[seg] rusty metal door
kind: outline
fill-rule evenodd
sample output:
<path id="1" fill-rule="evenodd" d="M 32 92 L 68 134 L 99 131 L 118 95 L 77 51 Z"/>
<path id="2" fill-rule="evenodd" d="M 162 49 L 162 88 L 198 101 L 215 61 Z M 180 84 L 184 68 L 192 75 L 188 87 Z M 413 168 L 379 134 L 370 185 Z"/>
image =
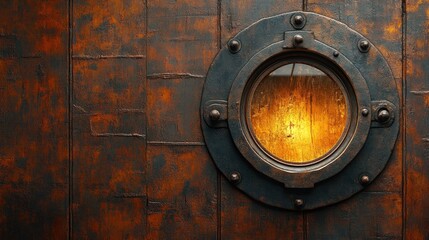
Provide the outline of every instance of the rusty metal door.
<path id="1" fill-rule="evenodd" d="M 92 1 L 70 0 L 17 1 L 0 1 L 0 239 L 429 239 L 429 201 L 425 194 L 429 190 L 428 127 L 429 1 L 405 0 L 389 0 L 383 1 L 269 0 L 263 1 L 201 0 L 96 0 Z M 258 20 L 292 11 L 313 12 L 340 21 L 369 39 L 385 57 L 392 71 L 400 98 L 399 135 L 387 165 L 378 177 L 364 190 L 339 203 L 309 211 L 291 211 L 269 206 L 252 199 L 233 186 L 216 167 L 208 151 L 201 127 L 200 108 L 203 88 L 209 68 L 218 52 L 227 46 L 227 42 L 239 32 Z"/>

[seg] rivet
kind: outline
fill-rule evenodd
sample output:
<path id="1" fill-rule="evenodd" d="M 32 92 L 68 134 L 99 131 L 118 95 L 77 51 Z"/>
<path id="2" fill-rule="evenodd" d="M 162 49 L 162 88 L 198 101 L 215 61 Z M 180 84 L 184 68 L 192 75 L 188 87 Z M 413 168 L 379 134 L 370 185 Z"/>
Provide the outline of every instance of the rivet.
<path id="1" fill-rule="evenodd" d="M 300 29 L 304 28 L 304 27 L 306 23 L 306 19 L 304 15 L 300 13 L 297 13 L 292 16 L 290 20 L 291 24 L 294 28 L 299 30 Z"/>
<path id="2" fill-rule="evenodd" d="M 334 51 L 333 54 L 334 57 L 338 57 L 339 56 L 339 52 L 338 51 Z"/>
<path id="3" fill-rule="evenodd" d="M 360 40 L 358 44 L 359 51 L 364 53 L 369 51 L 370 47 L 370 45 L 368 41 L 366 40 Z"/>
<path id="4" fill-rule="evenodd" d="M 220 119 L 221 115 L 221 113 L 216 109 L 214 109 L 210 111 L 209 116 L 212 121 L 218 121 Z"/>
<path id="5" fill-rule="evenodd" d="M 295 199 L 294 203 L 295 205 L 295 207 L 300 208 L 304 205 L 304 200 L 302 199 Z"/>
<path id="6" fill-rule="evenodd" d="M 294 41 L 294 43 L 295 45 L 299 45 L 303 43 L 304 41 L 304 39 L 302 35 L 296 34 L 298 35 L 295 35 L 293 39 Z"/>
<path id="7" fill-rule="evenodd" d="M 382 108 L 384 109 L 380 109 L 377 114 L 377 121 L 381 123 L 383 123 L 387 122 L 390 118 L 390 112 L 386 109 Z"/>
<path id="8" fill-rule="evenodd" d="M 362 116 L 366 116 L 364 117 L 368 116 L 369 112 L 369 110 L 367 108 L 363 108 L 361 112 Z"/>
<path id="9" fill-rule="evenodd" d="M 241 179 L 241 176 L 239 172 L 232 172 L 229 177 L 229 179 L 233 184 L 237 184 L 240 183 Z"/>
<path id="10" fill-rule="evenodd" d="M 293 18 L 293 22 L 297 25 L 301 25 L 304 21 L 304 18 L 300 15 L 295 15 Z"/>
<path id="11" fill-rule="evenodd" d="M 370 180 L 369 176 L 365 175 L 362 175 L 360 178 L 360 182 L 362 185 L 366 185 L 369 184 Z"/>
<path id="12" fill-rule="evenodd" d="M 240 41 L 236 40 L 237 39 L 233 39 L 228 42 L 228 47 L 230 51 L 230 52 L 234 54 L 239 52 L 241 48 L 241 44 Z"/>

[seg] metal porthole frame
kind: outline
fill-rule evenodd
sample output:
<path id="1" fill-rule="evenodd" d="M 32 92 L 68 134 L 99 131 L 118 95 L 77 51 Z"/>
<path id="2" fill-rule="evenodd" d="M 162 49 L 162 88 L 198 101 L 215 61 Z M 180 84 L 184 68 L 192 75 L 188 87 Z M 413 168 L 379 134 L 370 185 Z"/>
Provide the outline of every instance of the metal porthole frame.
<path id="1" fill-rule="evenodd" d="M 202 129 L 207 147 L 217 167 L 238 188 L 251 197 L 272 206 L 288 209 L 312 209 L 335 203 L 345 199 L 360 191 L 380 174 L 390 157 L 399 131 L 399 97 L 393 76 L 386 60 L 371 42 L 363 36 L 340 22 L 318 14 L 307 12 L 289 12 L 258 21 L 236 35 L 227 44 L 217 55 L 208 72 L 202 97 L 201 108 Z M 280 163 L 261 150 L 249 135 L 243 110 L 246 105 L 246 96 L 248 87 L 253 81 L 255 72 L 278 61 L 291 59 L 296 58 L 314 62 L 338 75 L 345 87 L 350 103 L 350 125 L 344 139 L 334 151 L 319 161 L 301 166 Z"/>

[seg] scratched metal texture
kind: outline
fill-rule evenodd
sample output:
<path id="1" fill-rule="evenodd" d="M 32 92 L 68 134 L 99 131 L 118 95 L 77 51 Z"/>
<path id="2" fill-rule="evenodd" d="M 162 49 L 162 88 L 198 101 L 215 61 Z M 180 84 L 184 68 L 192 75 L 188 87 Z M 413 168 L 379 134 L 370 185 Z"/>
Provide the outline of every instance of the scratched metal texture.
<path id="1" fill-rule="evenodd" d="M 406 239 L 429 239 L 429 198 L 425 197 L 429 188 L 428 135 L 428 64 L 429 0 L 388 0 L 384 1 L 278 0 L 176 0 L 92 0 L 11 0 L 0 2 L 0 239 Z M 392 156 L 385 170 L 366 190 L 339 204 L 309 212 L 293 212 L 269 207 L 252 200 L 232 186 L 216 169 L 206 149 L 200 127 L 199 106 L 206 73 L 217 52 L 236 33 L 261 18 L 293 10 L 313 11 L 341 21 L 368 37 L 384 55 L 392 68 L 402 103 L 401 131 Z"/>
<path id="2" fill-rule="evenodd" d="M 404 237 L 408 239 L 429 239 L 429 199 L 427 198 L 429 187 L 429 126 L 428 122 L 429 118 L 429 36 L 429 1 L 413 1 L 407 1 L 406 10 L 406 16 L 405 20 L 407 25 L 405 33 L 404 44 L 406 48 L 405 56 L 404 77 L 404 85 L 406 95 L 404 112 L 405 118 L 405 129 L 406 133 L 404 153 L 405 157 L 404 165 L 405 169 L 404 189 L 405 191 L 403 196 L 405 217 L 404 219 L 405 233 Z"/>
<path id="3" fill-rule="evenodd" d="M 385 169 L 370 186 L 361 193 L 337 205 L 312 212 L 306 213 L 307 237 L 311 239 L 401 239 L 403 235 L 402 223 L 403 215 L 402 209 L 403 205 L 402 198 L 403 188 L 402 184 L 403 146 L 403 133 L 401 129 L 391 157 Z M 345 0 L 340 4 L 327 0 L 308 1 L 305 6 L 308 11 L 316 12 L 341 21 L 370 39 L 387 60 L 395 78 L 399 94 L 402 96 L 402 2 L 398 0 L 378 1 L 365 0 L 361 1 Z M 404 124 L 401 118 L 399 123 Z"/>
<path id="4" fill-rule="evenodd" d="M 0 239 L 64 239 L 68 237 L 69 177 L 69 124 L 68 51 L 68 2 L 63 0 L 41 1 L 32 1 L 0 1 Z"/>
<path id="5" fill-rule="evenodd" d="M 136 0 L 124 1 L 86 1 L 74 0 L 71 7 L 72 15 L 71 21 L 72 25 L 71 63 L 72 75 L 72 102 L 71 106 L 72 124 L 72 156 L 71 227 L 71 236 L 75 239 L 135 239 L 146 234 L 146 203 L 147 199 L 146 180 L 146 72 L 146 6 L 144 2 Z"/>

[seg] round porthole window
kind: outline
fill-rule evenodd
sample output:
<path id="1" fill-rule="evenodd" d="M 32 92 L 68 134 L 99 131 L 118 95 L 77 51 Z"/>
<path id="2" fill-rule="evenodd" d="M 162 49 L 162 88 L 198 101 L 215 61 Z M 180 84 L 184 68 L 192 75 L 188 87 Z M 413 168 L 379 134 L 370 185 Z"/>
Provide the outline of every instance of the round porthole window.
<path id="1" fill-rule="evenodd" d="M 350 123 L 348 117 L 350 113 L 349 102 L 344 85 L 337 77 L 326 69 L 322 70 L 308 63 L 292 62 L 280 62 L 263 71 L 254 81 L 248 92 L 246 111 L 246 123 L 253 139 L 257 145 L 273 158 L 283 163 L 301 165 L 310 164 L 322 160 L 328 156 L 342 143 L 347 129 Z"/>
<path id="2" fill-rule="evenodd" d="M 361 190 L 379 174 L 387 163 L 397 136 L 399 125 L 397 120 L 399 100 L 394 79 L 386 61 L 368 39 L 339 22 L 317 14 L 302 12 L 292 12 L 261 20 L 239 33 L 219 52 L 208 73 L 205 83 L 201 106 L 202 128 L 209 151 L 217 167 L 238 188 L 253 198 L 270 205 L 288 209 L 311 209 L 335 203 L 347 198 Z M 329 24 L 335 33 L 322 31 Z M 382 143 L 383 149 L 377 148 Z"/>

